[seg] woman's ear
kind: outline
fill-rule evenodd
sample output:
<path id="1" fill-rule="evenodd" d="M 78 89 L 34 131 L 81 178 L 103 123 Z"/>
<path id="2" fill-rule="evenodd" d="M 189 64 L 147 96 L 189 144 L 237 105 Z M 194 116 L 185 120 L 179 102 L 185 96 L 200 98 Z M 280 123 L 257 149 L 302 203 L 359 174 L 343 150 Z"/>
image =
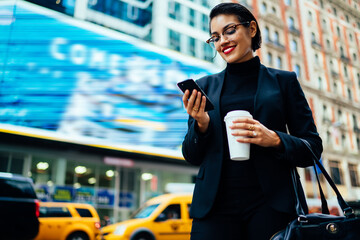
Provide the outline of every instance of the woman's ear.
<path id="1" fill-rule="evenodd" d="M 255 36 L 257 32 L 257 23 L 255 21 L 251 21 L 250 24 L 249 28 L 250 30 L 250 34 L 252 38 L 255 37 Z"/>

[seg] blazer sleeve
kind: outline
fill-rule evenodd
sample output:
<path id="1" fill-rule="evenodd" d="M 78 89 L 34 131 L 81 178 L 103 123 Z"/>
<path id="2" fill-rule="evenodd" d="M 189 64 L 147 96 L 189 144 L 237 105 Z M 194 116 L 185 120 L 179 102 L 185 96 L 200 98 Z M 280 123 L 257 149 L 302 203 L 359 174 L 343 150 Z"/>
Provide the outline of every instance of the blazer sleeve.
<path id="1" fill-rule="evenodd" d="M 202 133 L 199 131 L 197 123 L 195 119 L 190 116 L 189 115 L 188 124 L 188 129 L 187 134 L 186 134 L 182 144 L 182 152 L 184 157 L 186 161 L 192 164 L 197 166 L 201 165 L 202 161 L 203 161 L 206 148 L 208 142 L 211 137 L 211 118 L 209 125 L 208 130 L 206 133 Z"/>
<path id="2" fill-rule="evenodd" d="M 323 150 L 322 141 L 317 131 L 314 121 L 312 113 L 304 94 L 294 72 L 288 72 L 288 75 L 281 79 L 282 92 L 284 103 L 286 121 L 289 134 L 280 131 L 276 131 L 280 138 L 283 145 L 284 157 L 287 161 L 290 161 L 291 165 L 299 167 L 307 167 L 313 165 L 312 154 L 300 138 L 307 140 L 310 144 L 313 151 L 317 157 L 319 159 Z"/>

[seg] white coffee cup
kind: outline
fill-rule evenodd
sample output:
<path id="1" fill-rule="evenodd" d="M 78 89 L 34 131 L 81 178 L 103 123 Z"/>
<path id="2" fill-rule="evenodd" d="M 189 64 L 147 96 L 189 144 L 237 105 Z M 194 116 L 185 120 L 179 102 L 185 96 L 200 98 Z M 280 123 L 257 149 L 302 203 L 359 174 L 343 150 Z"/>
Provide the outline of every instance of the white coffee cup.
<path id="1" fill-rule="evenodd" d="M 232 111 L 228 112 L 224 119 L 226 126 L 228 142 L 230 154 L 230 158 L 233 160 L 248 160 L 250 156 L 250 144 L 248 143 L 241 143 L 235 140 L 238 138 L 243 138 L 245 137 L 233 136 L 232 133 L 232 129 L 229 127 L 233 125 L 233 121 L 241 117 L 247 117 L 252 118 L 252 116 L 248 111 L 240 110 L 234 110 L 236 111 Z"/>

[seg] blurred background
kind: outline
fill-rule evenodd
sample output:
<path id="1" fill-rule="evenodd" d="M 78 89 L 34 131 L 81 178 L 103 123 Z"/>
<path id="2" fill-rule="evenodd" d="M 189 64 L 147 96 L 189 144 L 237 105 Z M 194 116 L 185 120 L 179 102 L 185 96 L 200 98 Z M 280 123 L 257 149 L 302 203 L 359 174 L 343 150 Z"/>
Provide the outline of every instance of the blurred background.
<path id="1" fill-rule="evenodd" d="M 150 198 L 168 192 L 191 192 L 198 169 L 182 160 L 181 143 L 187 128 L 187 115 L 182 106 L 181 95 L 175 83 L 188 78 L 198 78 L 222 70 L 226 64 L 205 42 L 209 37 L 208 13 L 217 3 L 231 1 L 180 0 L 0 0 L 0 172 L 18 173 L 33 178 L 39 199 L 43 201 L 79 202 L 93 204 L 101 217 L 109 216 L 112 223 L 128 218 L 129 214 Z M 312 110 L 324 147 L 322 162 L 339 188 L 346 200 L 360 200 L 360 36 L 360 0 L 243 0 L 238 2 L 250 9 L 259 21 L 263 42 L 261 49 L 256 52 L 264 65 L 296 72 Z M 309 202 L 318 202 L 314 173 L 311 168 L 299 169 Z M 335 197 L 327 185 L 325 192 L 330 201 Z"/>

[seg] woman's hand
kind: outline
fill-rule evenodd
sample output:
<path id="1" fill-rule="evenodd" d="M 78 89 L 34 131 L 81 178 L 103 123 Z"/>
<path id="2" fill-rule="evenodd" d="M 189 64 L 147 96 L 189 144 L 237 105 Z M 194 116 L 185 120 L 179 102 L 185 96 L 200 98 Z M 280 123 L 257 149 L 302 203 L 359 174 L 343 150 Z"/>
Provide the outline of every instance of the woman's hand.
<path id="1" fill-rule="evenodd" d="M 207 130 L 209 125 L 210 119 L 210 118 L 207 112 L 205 112 L 206 98 L 205 96 L 201 96 L 201 92 L 196 91 L 198 90 L 193 90 L 193 91 L 190 96 L 190 91 L 186 90 L 184 94 L 182 99 L 186 110 L 188 114 L 196 120 L 199 128 L 200 132 L 205 133 Z"/>
<path id="2" fill-rule="evenodd" d="M 233 125 L 229 127 L 233 130 L 232 135 L 238 137 L 242 136 L 246 138 L 237 138 L 237 141 L 243 143 L 250 143 L 258 145 L 264 147 L 274 147 L 279 148 L 281 145 L 281 141 L 278 135 L 274 131 L 270 130 L 263 125 L 259 121 L 249 118 L 240 118 L 234 121 L 233 120 Z"/>

